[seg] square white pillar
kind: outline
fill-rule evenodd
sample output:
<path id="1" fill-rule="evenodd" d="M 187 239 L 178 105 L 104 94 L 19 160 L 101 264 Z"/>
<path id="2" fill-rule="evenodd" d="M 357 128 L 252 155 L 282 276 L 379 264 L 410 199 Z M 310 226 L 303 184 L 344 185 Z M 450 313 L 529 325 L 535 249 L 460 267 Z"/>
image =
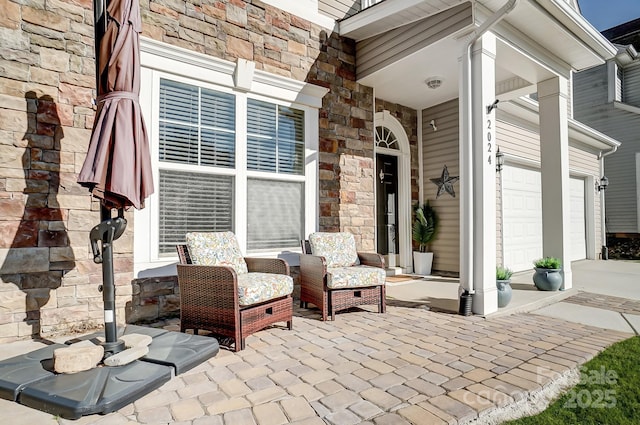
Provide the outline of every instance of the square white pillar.
<path id="1" fill-rule="evenodd" d="M 498 310 L 495 272 L 496 264 L 496 184 L 495 155 L 496 149 L 495 124 L 496 110 L 493 106 L 495 101 L 495 72 L 496 38 L 492 33 L 484 33 L 472 47 L 471 75 L 472 87 L 472 122 L 473 206 L 473 279 L 475 286 L 475 293 L 473 297 L 473 313 L 485 315 Z"/>
<path id="2" fill-rule="evenodd" d="M 542 193 L 543 247 L 543 255 L 557 257 L 562 261 L 563 275 L 563 289 L 568 289 L 572 287 L 572 277 L 570 257 L 570 189 L 568 127 L 568 80 L 563 77 L 555 77 L 538 83 L 538 94 L 540 126 L 541 173 Z"/>

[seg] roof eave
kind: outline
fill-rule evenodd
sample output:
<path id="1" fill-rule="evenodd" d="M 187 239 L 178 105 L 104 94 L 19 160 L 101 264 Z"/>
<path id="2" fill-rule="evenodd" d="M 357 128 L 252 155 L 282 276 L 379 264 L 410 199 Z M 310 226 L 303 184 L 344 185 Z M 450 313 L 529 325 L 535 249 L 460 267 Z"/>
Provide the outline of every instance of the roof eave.
<path id="1" fill-rule="evenodd" d="M 597 150 L 608 150 L 614 147 L 618 147 L 621 143 L 617 140 L 598 131 L 574 119 L 569 118 L 568 121 L 570 139 L 581 143 Z M 539 105 L 535 100 L 523 97 L 504 103 L 500 103 L 500 108 L 509 114 L 529 122 L 539 127 Z"/>

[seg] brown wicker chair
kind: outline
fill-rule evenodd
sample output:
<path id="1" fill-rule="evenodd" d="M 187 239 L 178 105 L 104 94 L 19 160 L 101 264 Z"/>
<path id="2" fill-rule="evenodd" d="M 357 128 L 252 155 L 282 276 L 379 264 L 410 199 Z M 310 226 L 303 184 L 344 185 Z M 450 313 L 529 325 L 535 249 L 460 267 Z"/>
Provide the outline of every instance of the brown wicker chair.
<path id="1" fill-rule="evenodd" d="M 365 286 L 341 288 L 332 289 L 327 286 L 327 261 L 325 257 L 312 255 L 309 240 L 302 240 L 301 244 L 303 255 L 300 256 L 300 283 L 301 287 L 300 300 L 300 308 L 307 308 L 310 302 L 321 310 L 322 320 L 326 321 L 330 314 L 332 322 L 335 318 L 335 312 L 362 305 L 378 305 L 378 313 L 386 313 L 386 294 L 385 285 Z M 380 254 L 372 253 L 356 252 L 361 265 L 385 268 L 384 258 Z"/>
<path id="2" fill-rule="evenodd" d="M 187 245 L 177 245 L 180 262 L 177 266 L 181 306 L 181 331 L 184 332 L 188 329 L 193 329 L 196 335 L 199 329 L 208 330 L 214 334 L 233 338 L 235 352 L 245 349 L 245 337 L 278 322 L 286 322 L 288 330 L 292 330 L 293 301 L 290 295 L 255 304 L 244 306 L 239 305 L 237 274 L 233 267 L 196 265 L 192 264 Z M 244 257 L 249 272 L 271 273 L 289 275 L 289 266 L 284 260 L 278 259 L 256 258 Z"/>

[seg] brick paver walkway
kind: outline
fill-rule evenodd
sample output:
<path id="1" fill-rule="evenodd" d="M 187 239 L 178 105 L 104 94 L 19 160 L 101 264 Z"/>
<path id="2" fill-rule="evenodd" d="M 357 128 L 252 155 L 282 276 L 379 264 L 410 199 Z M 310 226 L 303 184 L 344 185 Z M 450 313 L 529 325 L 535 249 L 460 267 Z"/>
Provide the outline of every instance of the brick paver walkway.
<path id="1" fill-rule="evenodd" d="M 631 335 L 530 314 L 521 314 L 491 319 L 437 313 L 419 308 L 390 306 L 386 315 L 360 310 L 337 315 L 335 322 L 320 322 L 316 310 L 297 309 L 294 319 L 294 329 L 272 328 L 253 335 L 247 339 L 247 348 L 239 353 L 222 350 L 216 357 L 173 379 L 162 387 L 118 411 L 105 416 L 88 416 L 75 421 L 68 421 L 0 399 L 0 409 L 5 417 L 11 416 L 13 424 L 98 423 L 102 424 L 161 423 L 237 425 L 324 424 L 346 425 L 363 424 L 462 424 L 508 404 L 527 397 L 549 384 L 553 379 L 590 359 L 604 348 Z M 172 330 L 179 328 L 175 322 L 168 325 Z"/>
<path id="2" fill-rule="evenodd" d="M 563 302 L 578 304 L 585 306 L 599 308 L 626 314 L 631 314 L 640 315 L 640 300 L 636 300 L 587 292 L 579 292 L 579 293 L 563 300 Z"/>

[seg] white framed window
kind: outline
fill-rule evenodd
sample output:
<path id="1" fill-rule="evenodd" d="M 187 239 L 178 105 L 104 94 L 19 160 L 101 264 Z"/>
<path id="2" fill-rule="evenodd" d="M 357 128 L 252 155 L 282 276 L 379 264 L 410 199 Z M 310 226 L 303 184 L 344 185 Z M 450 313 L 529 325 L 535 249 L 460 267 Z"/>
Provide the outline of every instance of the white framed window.
<path id="1" fill-rule="evenodd" d="M 153 41 L 143 39 L 141 56 L 142 70 L 141 104 L 149 135 L 154 174 L 155 192 L 147 201 L 145 209 L 134 212 L 134 272 L 137 277 L 171 274 L 177 258 L 175 245 L 184 242 L 186 233 L 192 231 L 233 231 L 246 255 L 283 257 L 296 266 L 300 240 L 317 229 L 318 108 L 327 89 L 254 70 L 250 62 L 231 63 Z"/>

